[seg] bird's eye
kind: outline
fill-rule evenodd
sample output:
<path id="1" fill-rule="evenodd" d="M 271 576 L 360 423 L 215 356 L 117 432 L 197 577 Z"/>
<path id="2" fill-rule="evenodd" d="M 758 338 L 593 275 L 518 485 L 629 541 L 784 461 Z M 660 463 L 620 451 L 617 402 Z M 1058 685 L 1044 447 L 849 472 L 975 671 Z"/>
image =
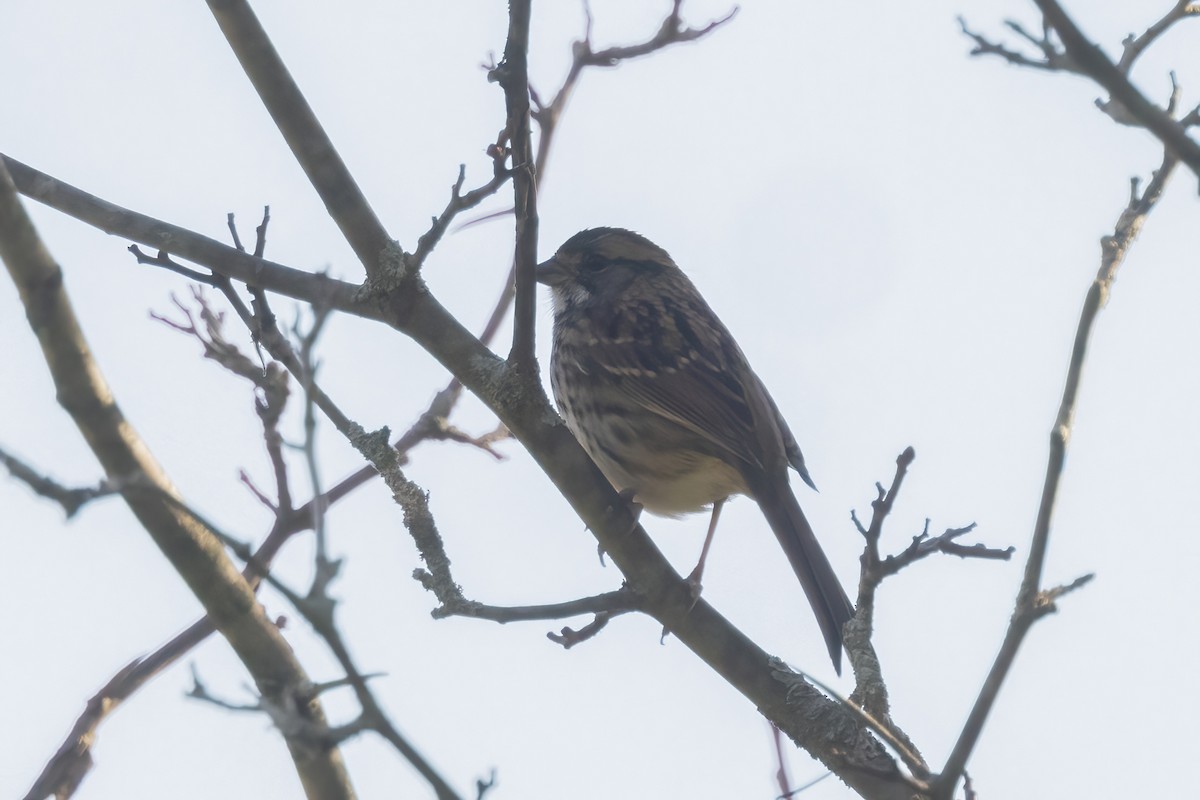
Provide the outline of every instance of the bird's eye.
<path id="1" fill-rule="evenodd" d="M 612 265 L 613 261 L 598 254 L 592 253 L 584 256 L 581 262 L 581 266 L 582 270 L 594 273 L 599 273 Z"/>

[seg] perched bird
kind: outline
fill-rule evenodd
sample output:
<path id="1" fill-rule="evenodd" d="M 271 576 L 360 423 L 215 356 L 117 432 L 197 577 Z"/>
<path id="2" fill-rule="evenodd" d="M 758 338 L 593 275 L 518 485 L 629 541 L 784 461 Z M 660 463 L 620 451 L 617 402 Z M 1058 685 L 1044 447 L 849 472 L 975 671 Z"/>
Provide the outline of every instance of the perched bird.
<path id="1" fill-rule="evenodd" d="M 836 669 L 840 673 L 843 625 L 855 612 L 790 488 L 787 469 L 789 465 L 812 487 L 800 449 L 775 404 L 727 329 L 666 251 L 639 234 L 617 228 L 595 228 L 578 232 L 537 268 L 537 280 L 552 289 L 554 312 L 551 382 L 554 398 L 571 431 L 617 490 L 629 493 L 649 512 L 672 517 L 712 506 L 712 517 L 700 562 L 690 578 L 696 591 L 721 504 L 732 495 L 748 495 L 758 503 L 783 548 L 811 604 Z"/>

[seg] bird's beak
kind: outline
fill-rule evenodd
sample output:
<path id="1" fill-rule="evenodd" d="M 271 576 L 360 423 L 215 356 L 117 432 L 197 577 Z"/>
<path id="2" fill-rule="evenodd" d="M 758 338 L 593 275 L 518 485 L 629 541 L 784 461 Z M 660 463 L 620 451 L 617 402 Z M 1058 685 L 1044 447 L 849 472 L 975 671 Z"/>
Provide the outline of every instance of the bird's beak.
<path id="1" fill-rule="evenodd" d="M 537 265 L 535 272 L 537 281 L 545 285 L 553 287 L 566 281 L 569 277 L 563 269 L 561 263 L 553 257 Z"/>

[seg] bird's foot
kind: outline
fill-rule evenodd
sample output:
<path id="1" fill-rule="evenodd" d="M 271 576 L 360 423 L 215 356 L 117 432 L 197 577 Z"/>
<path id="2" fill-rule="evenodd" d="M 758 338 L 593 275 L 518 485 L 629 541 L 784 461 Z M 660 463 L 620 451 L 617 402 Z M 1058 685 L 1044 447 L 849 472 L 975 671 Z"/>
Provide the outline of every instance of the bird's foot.
<path id="1" fill-rule="evenodd" d="M 691 600 L 688 610 L 690 612 L 694 607 L 700 598 L 702 593 L 702 584 L 701 580 L 703 571 L 702 565 L 698 564 L 694 570 L 685 578 L 685 583 L 688 587 Z"/>
<path id="2" fill-rule="evenodd" d="M 635 494 L 634 489 L 624 489 L 618 492 L 618 496 L 622 502 L 618 505 L 610 505 L 605 512 L 610 516 L 616 516 L 622 508 L 629 513 L 632 519 L 624 534 L 629 535 L 638 525 L 643 506 L 634 500 Z M 606 566 L 605 559 L 606 551 L 602 542 L 597 544 L 597 553 L 601 566 Z"/>
<path id="3" fill-rule="evenodd" d="M 703 571 L 702 565 L 698 564 L 696 568 L 688 575 L 684 582 L 688 589 L 690 601 L 686 613 L 690 613 L 700 599 L 702 592 L 702 586 L 701 579 Z M 664 625 L 660 638 L 660 644 L 664 643 L 667 637 L 670 633 L 669 629 Z"/>
<path id="4" fill-rule="evenodd" d="M 623 503 L 624 509 L 628 512 L 632 519 L 626 533 L 630 533 L 636 528 L 639 523 L 640 516 L 643 510 L 643 505 L 635 501 L 635 491 L 630 488 L 619 490 L 618 496 Z M 608 510 L 610 515 L 617 514 L 621 508 L 614 506 L 610 506 Z"/>

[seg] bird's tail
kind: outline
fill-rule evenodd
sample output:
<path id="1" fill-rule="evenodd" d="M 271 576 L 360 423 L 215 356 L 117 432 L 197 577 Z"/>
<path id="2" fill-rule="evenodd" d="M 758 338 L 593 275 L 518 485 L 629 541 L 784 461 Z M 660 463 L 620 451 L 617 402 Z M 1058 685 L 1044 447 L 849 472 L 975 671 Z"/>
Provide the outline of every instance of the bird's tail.
<path id="1" fill-rule="evenodd" d="M 840 675 L 842 647 L 842 627 L 854 614 L 854 608 L 842 587 L 789 486 L 785 484 L 764 492 L 756 492 L 756 499 L 788 558 L 802 586 L 820 627 L 836 672 Z"/>

